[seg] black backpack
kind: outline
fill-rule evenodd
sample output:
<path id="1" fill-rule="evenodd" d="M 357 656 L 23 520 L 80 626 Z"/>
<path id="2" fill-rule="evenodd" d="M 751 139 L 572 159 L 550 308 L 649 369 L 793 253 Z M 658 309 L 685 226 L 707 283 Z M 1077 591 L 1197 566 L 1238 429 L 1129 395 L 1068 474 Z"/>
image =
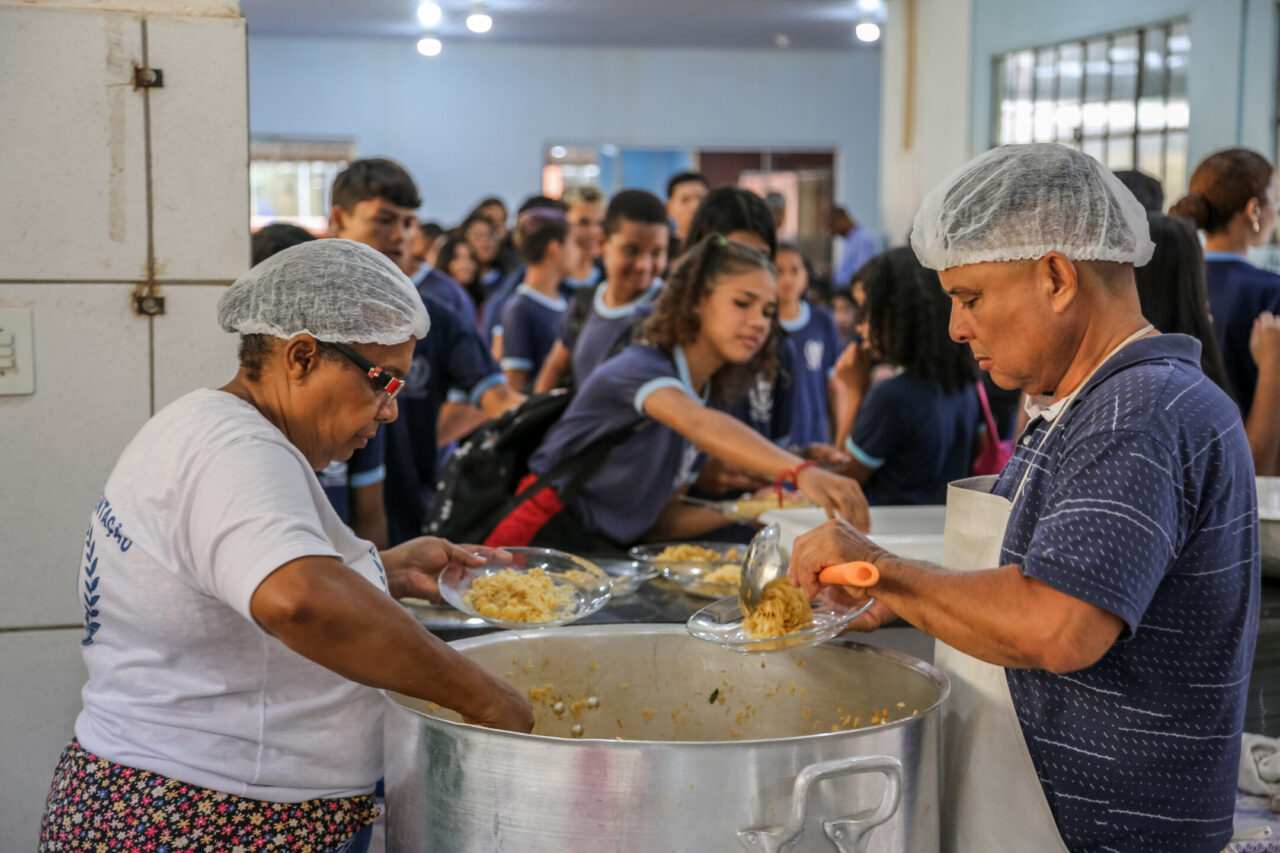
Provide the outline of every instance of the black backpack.
<path id="1" fill-rule="evenodd" d="M 635 432 L 643 420 L 598 437 L 579 452 L 561 462 L 518 497 L 515 492 L 520 481 L 529 473 L 528 461 L 541 444 L 548 430 L 560 419 L 573 395 L 563 388 L 529 397 L 524 403 L 468 433 L 446 465 L 438 483 L 425 533 L 459 543 L 482 543 L 498 523 L 549 483 L 556 483 L 559 496 L 565 503 L 611 450 Z"/>

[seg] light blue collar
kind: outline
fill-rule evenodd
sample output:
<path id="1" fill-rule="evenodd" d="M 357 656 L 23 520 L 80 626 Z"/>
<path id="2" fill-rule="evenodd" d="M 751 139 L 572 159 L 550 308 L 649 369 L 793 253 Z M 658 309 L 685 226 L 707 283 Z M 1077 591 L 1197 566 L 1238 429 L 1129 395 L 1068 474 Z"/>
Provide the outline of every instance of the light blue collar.
<path id="1" fill-rule="evenodd" d="M 562 297 L 550 297 L 538 291 L 522 282 L 516 289 L 517 293 L 521 294 L 534 301 L 551 310 L 562 313 L 567 309 L 568 305 L 566 300 Z"/>
<path id="2" fill-rule="evenodd" d="M 1252 266 L 1256 266 L 1256 264 L 1246 256 L 1230 252 L 1216 251 L 1204 251 L 1204 258 L 1206 262 L 1213 261 L 1235 261 L 1247 263 Z"/>
<path id="3" fill-rule="evenodd" d="M 705 403 L 709 397 L 711 382 L 707 382 L 700 394 L 693 387 L 691 377 L 686 357 L 682 346 L 677 344 L 673 350 L 673 358 L 681 381 L 685 386 L 691 396 L 699 398 Z"/>
<path id="4" fill-rule="evenodd" d="M 597 266 L 593 266 L 589 275 L 583 278 L 575 278 L 571 276 L 567 276 L 564 280 L 565 285 L 573 289 L 579 289 L 592 286 L 599 282 L 602 275 L 601 269 Z"/>
<path id="5" fill-rule="evenodd" d="M 800 305 L 800 313 L 794 320 L 779 320 L 780 324 L 785 331 L 789 333 L 795 333 L 805 328 L 811 320 L 811 309 L 807 301 L 801 300 Z"/>
<path id="6" fill-rule="evenodd" d="M 604 295 L 608 285 L 607 281 L 603 282 L 597 287 L 594 298 L 594 310 L 596 314 L 606 319 L 616 319 L 629 316 L 635 312 L 639 306 L 652 300 L 657 295 L 662 283 L 656 279 L 652 286 L 645 292 L 631 301 L 621 306 L 611 307 L 604 302 Z"/>

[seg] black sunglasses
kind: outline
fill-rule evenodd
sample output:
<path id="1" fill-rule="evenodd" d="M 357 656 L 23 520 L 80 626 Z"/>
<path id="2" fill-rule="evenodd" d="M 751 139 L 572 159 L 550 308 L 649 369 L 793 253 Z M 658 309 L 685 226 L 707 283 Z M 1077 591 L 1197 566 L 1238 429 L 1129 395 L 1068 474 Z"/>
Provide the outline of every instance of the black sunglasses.
<path id="1" fill-rule="evenodd" d="M 377 389 L 384 392 L 388 395 L 388 400 L 394 399 L 404 385 L 404 380 L 394 376 L 381 367 L 376 365 L 345 344 L 324 341 L 323 345 L 337 351 L 365 372 L 367 376 Z"/>

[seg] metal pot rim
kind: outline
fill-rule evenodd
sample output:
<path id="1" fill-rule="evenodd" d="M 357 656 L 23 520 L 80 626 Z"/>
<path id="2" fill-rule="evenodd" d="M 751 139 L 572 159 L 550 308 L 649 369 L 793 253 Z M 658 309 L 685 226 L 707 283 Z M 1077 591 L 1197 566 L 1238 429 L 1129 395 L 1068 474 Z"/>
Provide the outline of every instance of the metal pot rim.
<path id="1" fill-rule="evenodd" d="M 837 637 L 824 644 L 882 657 L 917 671 L 932 681 L 938 688 L 938 697 L 934 704 L 917 715 L 861 729 L 798 735 L 782 738 L 693 741 L 583 738 L 574 739 L 494 729 L 437 718 L 396 701 L 388 690 L 379 691 L 395 709 L 419 717 L 427 724 L 470 733 L 484 733 L 488 736 L 541 743 L 565 744 L 568 748 L 578 744 L 589 744 L 595 747 L 629 748 L 640 746 L 646 749 L 741 749 L 744 745 L 759 746 L 830 739 L 883 731 L 911 725 L 939 709 L 949 697 L 950 684 L 946 675 L 930 664 L 904 653 Z M 632 623 L 605 625 L 567 626 L 528 630 L 506 630 L 451 642 L 451 646 L 461 652 L 490 645 L 548 636 L 569 634 L 581 638 L 614 634 L 688 634 L 683 624 Z"/>

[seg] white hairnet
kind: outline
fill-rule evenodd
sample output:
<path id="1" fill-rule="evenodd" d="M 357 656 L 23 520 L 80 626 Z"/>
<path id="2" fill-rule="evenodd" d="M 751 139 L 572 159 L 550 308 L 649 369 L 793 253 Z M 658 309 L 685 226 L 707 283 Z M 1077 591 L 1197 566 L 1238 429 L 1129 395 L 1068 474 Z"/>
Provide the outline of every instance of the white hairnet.
<path id="1" fill-rule="evenodd" d="M 320 341 L 396 345 L 413 337 L 421 340 L 430 329 L 426 307 L 409 278 L 385 255 L 364 244 L 337 238 L 311 241 L 293 246 L 265 259 L 235 282 L 218 302 L 218 319 L 224 330 L 248 334 L 261 334 L 286 339 L 305 332 Z"/>
<path id="2" fill-rule="evenodd" d="M 1094 158 L 1058 143 L 1004 145 L 976 157 L 928 193 L 914 219 L 911 244 L 923 266 L 940 270 L 977 263 L 1037 259 L 1054 250 L 1076 261 L 1113 261 L 1141 266 L 1149 261 L 1154 249 L 1144 208 L 1124 185 Z"/>

